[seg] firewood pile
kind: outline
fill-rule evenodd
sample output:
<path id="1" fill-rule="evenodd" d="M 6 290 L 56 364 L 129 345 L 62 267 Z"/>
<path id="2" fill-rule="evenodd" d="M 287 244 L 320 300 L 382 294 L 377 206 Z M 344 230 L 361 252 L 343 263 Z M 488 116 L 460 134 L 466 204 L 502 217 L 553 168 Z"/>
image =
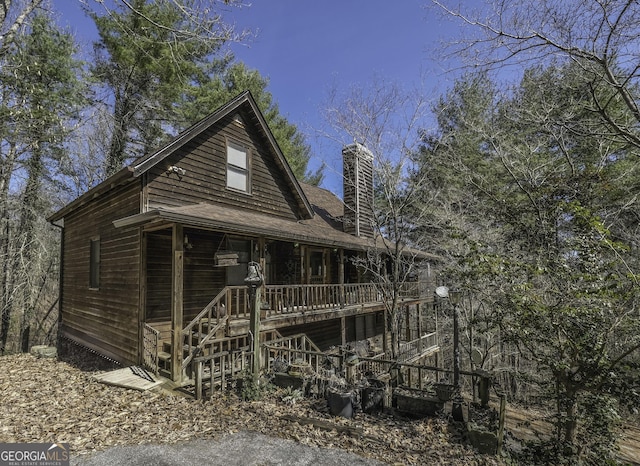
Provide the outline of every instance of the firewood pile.
<path id="1" fill-rule="evenodd" d="M 215 438 L 242 430 L 250 430 L 277 437 L 295 440 L 305 445 L 341 449 L 390 464 L 449 464 L 470 465 L 503 464 L 499 458 L 478 454 L 462 441 L 461 435 L 450 429 L 446 420 L 434 418 L 412 420 L 387 414 L 371 415 L 358 413 L 354 419 L 331 417 L 319 400 L 305 399 L 283 402 L 277 391 L 263 400 L 255 402 L 243 402 L 233 393 L 221 394 L 204 403 L 185 396 L 158 391 L 141 392 L 101 384 L 92 379 L 96 372 L 84 371 L 55 359 L 44 359 L 25 354 L 0 357 L 0 442 L 69 442 L 73 456 L 85 455 L 114 446 L 175 443 L 198 439 Z"/>

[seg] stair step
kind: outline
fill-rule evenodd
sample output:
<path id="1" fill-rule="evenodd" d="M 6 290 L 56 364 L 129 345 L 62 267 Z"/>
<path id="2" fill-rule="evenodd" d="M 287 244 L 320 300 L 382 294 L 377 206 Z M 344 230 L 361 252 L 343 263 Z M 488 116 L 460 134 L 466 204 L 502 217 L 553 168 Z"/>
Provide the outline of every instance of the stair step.
<path id="1" fill-rule="evenodd" d="M 164 342 L 162 351 L 164 352 L 171 353 L 171 348 L 172 346 L 170 342 Z M 188 349 L 188 345 L 184 344 L 183 347 L 183 351 L 185 351 L 185 353 Z"/>

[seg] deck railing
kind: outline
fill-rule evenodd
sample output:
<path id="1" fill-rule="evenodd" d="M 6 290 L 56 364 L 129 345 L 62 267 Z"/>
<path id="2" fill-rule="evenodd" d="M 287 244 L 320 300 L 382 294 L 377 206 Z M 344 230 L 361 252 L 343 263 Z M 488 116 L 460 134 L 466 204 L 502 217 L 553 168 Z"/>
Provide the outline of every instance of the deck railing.
<path id="1" fill-rule="evenodd" d="M 321 363 L 321 361 L 313 361 L 324 354 L 305 334 L 297 334 L 291 336 L 283 337 L 266 342 L 261 345 L 262 355 L 262 360 L 266 370 L 269 371 L 272 365 L 275 361 L 282 363 L 291 364 L 298 358 L 314 367 Z"/>
<path id="2" fill-rule="evenodd" d="M 348 362 L 350 354 L 341 352 L 321 352 L 304 333 L 290 336 L 272 339 L 260 345 L 263 368 L 266 372 L 277 372 L 283 368 L 294 364 L 311 369 L 314 374 L 322 378 L 331 379 L 333 375 L 337 375 L 349 368 L 356 369 L 362 374 L 368 373 L 378 375 L 396 370 L 403 375 L 405 385 L 421 389 L 429 379 L 435 380 L 437 372 L 449 372 L 440 368 L 411 364 L 400 359 L 392 361 L 378 357 L 372 358 L 361 358 L 354 365 Z M 223 391 L 228 381 L 238 378 L 242 371 L 251 368 L 252 356 L 250 345 L 224 351 L 219 351 L 225 346 L 216 346 L 217 352 L 193 358 L 194 380 L 196 399 L 202 399 L 206 394 L 210 396 L 215 387 Z M 402 343 L 401 354 L 419 356 L 418 350 L 422 347 L 425 352 L 433 348 L 436 341 L 434 332 L 410 342 Z"/>
<path id="3" fill-rule="evenodd" d="M 298 363 L 310 366 L 316 374 L 324 374 L 331 369 L 342 371 L 345 367 L 345 361 L 349 355 L 345 353 L 336 353 L 322 352 L 315 347 L 308 346 L 310 342 L 303 333 L 264 344 L 262 346 L 266 372 L 273 370 L 273 365 Z M 366 357 L 360 358 L 357 364 L 358 370 L 362 373 L 369 373 L 378 375 L 389 372 L 393 369 L 400 369 L 407 375 L 409 382 L 422 380 L 416 388 L 422 388 L 427 373 L 434 375 L 439 371 L 447 372 L 439 368 L 408 363 L 422 355 L 427 355 L 437 349 L 437 342 L 436 333 L 431 333 L 409 342 L 402 342 L 398 359 L 394 361 L 384 359 L 384 355 L 380 355 L 370 358 Z"/>
<path id="4" fill-rule="evenodd" d="M 223 392 L 226 388 L 227 382 L 238 379 L 244 371 L 250 370 L 252 361 L 252 353 L 247 347 L 233 351 L 226 351 L 198 357 L 193 359 L 194 373 L 195 398 L 199 400 L 206 396 L 210 399 L 216 386 Z"/>
<path id="5" fill-rule="evenodd" d="M 311 312 L 378 303 L 382 302 L 387 294 L 381 285 L 372 283 L 362 283 L 360 284 L 320 284 L 298 285 L 267 285 L 262 287 L 261 299 L 263 308 L 267 318 L 297 312 Z M 182 352 L 174 351 L 173 355 L 182 353 L 181 366 L 183 372 L 192 360 L 204 353 L 203 349 L 209 340 L 215 338 L 214 333 L 231 320 L 250 319 L 250 297 L 246 286 L 227 286 L 188 324 L 182 330 Z M 400 292 L 400 298 L 416 298 L 424 295 L 425 283 L 417 282 L 409 282 L 402 285 Z M 157 368 L 157 353 L 155 359 Z"/>
<path id="6" fill-rule="evenodd" d="M 149 325 L 145 323 L 143 327 L 143 364 L 147 369 L 152 370 L 154 374 L 158 375 L 159 371 L 158 347 L 160 336 L 160 332 Z"/>
<path id="7" fill-rule="evenodd" d="M 384 288 L 380 285 L 372 283 L 362 283 L 360 284 L 318 284 L 296 285 L 266 285 L 262 287 L 261 301 L 266 312 L 267 317 L 296 312 L 309 312 L 341 308 L 348 306 L 372 304 L 381 302 L 388 293 L 384 293 Z M 248 319 L 250 311 L 250 299 L 246 286 L 227 286 L 223 292 L 224 296 L 221 301 L 225 306 L 230 319 Z M 401 299 L 424 297 L 425 283 L 417 282 L 403 283 L 399 292 Z"/>
<path id="8" fill-rule="evenodd" d="M 330 373 L 338 371 L 344 366 L 344 355 L 336 353 L 329 353 L 320 351 L 313 345 L 307 345 L 289 344 L 289 342 L 281 341 L 283 342 L 271 342 L 262 345 L 262 358 L 265 372 L 277 372 L 286 366 L 293 364 L 310 367 L 315 374 L 328 377 Z"/>
<path id="9" fill-rule="evenodd" d="M 437 335 L 434 331 L 433 333 L 426 334 L 417 339 L 407 342 L 401 342 L 399 346 L 398 360 L 404 362 L 411 361 L 436 349 L 438 345 L 437 340 Z"/>
<path id="10" fill-rule="evenodd" d="M 182 354 L 180 365 L 181 369 L 184 370 L 192 358 L 198 355 L 198 353 L 202 348 L 202 342 L 211 339 L 214 333 L 223 325 L 228 321 L 227 312 L 225 308 L 224 299 L 226 295 L 226 288 L 206 305 L 205 308 L 182 329 L 181 338 L 182 350 L 173 354 Z"/>
<path id="11" fill-rule="evenodd" d="M 423 389 L 429 384 L 437 382 L 441 373 L 447 374 L 452 371 L 432 366 L 421 365 L 403 362 L 372 358 L 360 358 L 359 371 L 376 375 L 389 374 L 393 377 L 401 377 L 401 385 L 412 388 Z"/>

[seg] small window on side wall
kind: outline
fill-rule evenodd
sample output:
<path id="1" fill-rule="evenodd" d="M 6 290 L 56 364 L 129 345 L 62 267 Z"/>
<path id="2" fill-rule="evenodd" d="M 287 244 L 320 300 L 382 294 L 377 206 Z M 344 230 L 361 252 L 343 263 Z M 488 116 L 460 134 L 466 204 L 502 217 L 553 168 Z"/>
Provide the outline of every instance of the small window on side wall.
<path id="1" fill-rule="evenodd" d="M 100 238 L 94 238 L 90 240 L 90 250 L 89 283 L 89 288 L 94 289 L 98 289 L 100 285 Z"/>
<path id="2" fill-rule="evenodd" d="M 231 189 L 247 193 L 250 193 L 249 164 L 249 156 L 247 148 L 234 142 L 228 141 L 227 144 L 227 161 L 226 186 Z"/>

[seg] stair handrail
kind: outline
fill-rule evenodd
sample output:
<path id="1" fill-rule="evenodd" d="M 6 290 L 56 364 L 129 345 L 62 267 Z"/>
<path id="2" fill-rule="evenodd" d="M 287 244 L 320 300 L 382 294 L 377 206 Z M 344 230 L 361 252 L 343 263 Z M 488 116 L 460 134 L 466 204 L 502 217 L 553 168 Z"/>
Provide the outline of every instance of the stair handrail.
<path id="1" fill-rule="evenodd" d="M 298 334 L 292 335 L 276 339 L 263 343 L 263 345 L 271 348 L 275 348 L 277 344 L 295 340 L 301 337 L 309 346 L 311 351 L 317 352 L 321 352 L 321 351 L 309 337 L 304 333 L 300 333 Z"/>
<path id="2" fill-rule="evenodd" d="M 209 314 L 210 310 L 221 301 L 223 297 L 226 297 L 227 287 L 226 287 L 217 294 L 205 307 L 196 317 L 194 317 L 188 325 L 182 329 L 182 336 L 188 333 L 204 316 Z"/>
<path id="3" fill-rule="evenodd" d="M 186 358 L 183 359 L 182 364 L 183 368 L 189 364 L 193 359 L 212 338 L 212 337 L 216 335 L 219 329 L 224 325 L 225 325 L 228 319 L 228 316 L 224 315 L 218 322 L 214 327 L 210 329 L 208 333 L 191 351 Z"/>
<path id="4" fill-rule="evenodd" d="M 214 309 L 226 295 L 227 291 L 227 287 L 226 287 L 218 293 L 191 321 L 189 324 L 182 329 L 180 337 L 181 344 L 184 348 L 186 339 L 187 358 L 183 357 L 181 363 L 181 368 L 183 372 L 186 369 L 187 365 L 201 348 L 199 344 L 194 346 L 191 341 L 191 333 L 193 328 L 197 325 L 199 326 L 199 331 L 202 329 L 201 322 L 204 318 L 208 318 L 212 321 L 212 313 Z M 216 311 L 216 320 L 215 331 L 219 330 L 220 326 L 218 325 L 222 319 L 219 317 Z M 225 317 L 224 321 L 226 324 L 227 320 Z"/>

